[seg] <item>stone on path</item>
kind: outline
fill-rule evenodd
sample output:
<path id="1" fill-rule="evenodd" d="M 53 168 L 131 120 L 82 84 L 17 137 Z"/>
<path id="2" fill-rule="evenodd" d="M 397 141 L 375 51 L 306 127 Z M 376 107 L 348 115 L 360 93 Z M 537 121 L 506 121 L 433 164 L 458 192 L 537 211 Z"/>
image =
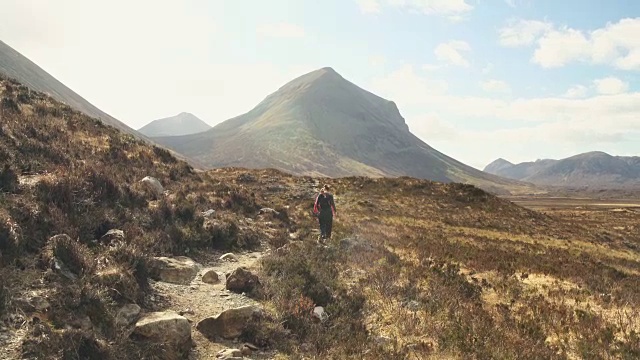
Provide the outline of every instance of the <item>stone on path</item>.
<path id="1" fill-rule="evenodd" d="M 259 317 L 261 313 L 261 309 L 256 306 L 250 305 L 244 307 L 229 309 L 215 316 L 206 318 L 197 323 L 196 328 L 204 335 L 209 338 L 221 337 L 227 339 L 233 339 L 241 336 L 243 332 L 246 328 L 250 321 L 254 316 Z"/>
<path id="2" fill-rule="evenodd" d="M 132 336 L 137 339 L 152 342 L 158 344 L 162 344 L 169 345 L 171 349 L 183 354 L 187 353 L 191 347 L 191 327 L 189 321 L 185 318 L 172 311 L 156 312 L 148 314 L 139 320 L 136 324 Z"/>
<path id="3" fill-rule="evenodd" d="M 242 359 L 243 357 L 242 351 L 238 349 L 225 349 L 220 351 L 219 351 L 216 356 L 217 359 L 228 360 Z"/>
<path id="4" fill-rule="evenodd" d="M 219 258 L 219 259 L 223 261 L 238 262 L 239 260 L 236 255 L 235 255 L 232 253 L 227 253 L 223 255 Z"/>
<path id="5" fill-rule="evenodd" d="M 226 277 L 226 289 L 233 292 L 238 293 L 248 293 L 254 290 L 258 286 L 260 285 L 258 278 L 258 276 L 252 273 L 244 267 L 239 267 Z"/>
<path id="6" fill-rule="evenodd" d="M 202 277 L 202 282 L 209 284 L 216 284 L 220 281 L 219 276 L 215 270 L 211 269 L 207 271 L 206 271 Z"/>
<path id="7" fill-rule="evenodd" d="M 198 264 L 188 257 L 179 256 L 174 258 L 164 257 L 155 257 L 150 262 L 150 271 L 151 275 L 154 279 L 170 283 L 181 284 L 190 284 L 191 282 L 196 276 L 198 272 Z"/>

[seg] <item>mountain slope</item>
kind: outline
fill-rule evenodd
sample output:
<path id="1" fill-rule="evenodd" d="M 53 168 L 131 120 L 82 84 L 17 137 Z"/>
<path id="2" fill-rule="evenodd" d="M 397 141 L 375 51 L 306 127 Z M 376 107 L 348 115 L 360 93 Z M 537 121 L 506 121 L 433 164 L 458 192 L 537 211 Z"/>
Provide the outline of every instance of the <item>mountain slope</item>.
<path id="1" fill-rule="evenodd" d="M 323 68 L 300 77 L 286 84 L 247 113 L 226 121 L 205 132 L 187 136 L 154 138 L 157 142 L 195 159 L 211 168 L 232 166 L 252 168 L 274 168 L 295 174 L 337 177 L 352 175 L 377 176 L 408 176 L 446 182 L 469 182 L 486 188 L 514 186 L 514 182 L 481 172 L 443 154 L 432 148 L 412 134 L 394 103 L 377 96 L 346 80 L 331 68 Z"/>
<path id="2" fill-rule="evenodd" d="M 178 115 L 161 119 L 155 120 L 137 130 L 141 133 L 149 137 L 177 136 L 195 134 L 211 129 L 211 126 L 206 123 L 194 115 L 186 112 L 183 112 Z"/>
<path id="3" fill-rule="evenodd" d="M 6 76 L 17 80 L 32 89 L 46 93 L 55 99 L 72 107 L 92 117 L 97 118 L 105 123 L 130 134 L 144 138 L 143 136 L 123 123 L 102 111 L 74 92 L 34 63 L 0 40 L 0 73 Z"/>
<path id="4" fill-rule="evenodd" d="M 545 159 L 534 162 L 526 162 L 509 166 L 499 167 L 495 166 L 495 162 L 488 165 L 484 170 L 493 174 L 540 185 L 559 186 L 568 186 L 613 187 L 631 187 L 640 186 L 640 157 L 613 156 L 603 152 L 596 151 L 580 154 L 560 160 Z"/>

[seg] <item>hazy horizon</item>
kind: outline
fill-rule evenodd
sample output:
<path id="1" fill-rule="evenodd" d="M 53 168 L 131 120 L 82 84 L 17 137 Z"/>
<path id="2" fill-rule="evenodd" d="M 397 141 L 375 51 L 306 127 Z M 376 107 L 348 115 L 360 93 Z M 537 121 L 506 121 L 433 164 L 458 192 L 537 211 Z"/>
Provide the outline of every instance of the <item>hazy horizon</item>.
<path id="1" fill-rule="evenodd" d="M 543 158 L 559 159 L 587 151 L 602 151 L 615 155 L 640 155 L 640 35 L 640 8 L 640 4 L 572 0 L 561 3 L 549 1 L 509 0 L 486 3 L 469 0 L 332 0 L 319 4 L 309 1 L 274 1 L 267 3 L 195 0 L 160 6 L 154 1 L 91 3 L 76 0 L 54 3 L 38 0 L 7 0 L 0 15 L 0 38 L 100 109 L 136 129 L 152 121 L 188 111 L 212 126 L 250 110 L 268 95 L 295 77 L 322 67 L 332 67 L 346 79 L 397 104 L 412 132 L 440 151 L 478 169 L 500 157 L 515 163 Z"/>

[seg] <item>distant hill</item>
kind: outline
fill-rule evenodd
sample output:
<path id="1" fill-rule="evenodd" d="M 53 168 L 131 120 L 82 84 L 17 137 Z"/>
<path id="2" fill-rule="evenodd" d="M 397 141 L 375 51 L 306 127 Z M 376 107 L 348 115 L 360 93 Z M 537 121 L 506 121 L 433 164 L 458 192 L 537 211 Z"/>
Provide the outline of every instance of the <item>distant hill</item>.
<path id="1" fill-rule="evenodd" d="M 606 188 L 631 187 L 640 186 L 640 157 L 613 156 L 603 152 L 596 151 L 580 154 L 560 160 L 546 159 L 533 162 L 525 162 L 517 164 L 512 164 L 503 159 L 499 159 L 486 166 L 484 171 L 496 175 L 540 185 L 552 186 L 591 187 Z"/>
<path id="2" fill-rule="evenodd" d="M 178 115 L 161 119 L 155 120 L 137 130 L 141 133 L 149 137 L 176 136 L 195 134 L 211 129 L 212 127 L 191 113 L 182 112 Z"/>
<path id="3" fill-rule="evenodd" d="M 139 137 L 143 137 L 142 135 L 118 120 L 102 111 L 63 84 L 30 60 L 19 53 L 4 42 L 0 41 L 0 73 L 6 76 L 17 80 L 32 89 L 48 94 L 56 100 L 66 104 L 92 117 L 99 119 L 105 123 L 128 133 Z"/>
<path id="4" fill-rule="evenodd" d="M 394 102 L 386 100 L 363 89 L 348 81 L 331 68 L 323 68 L 294 79 L 269 96 L 249 112 L 219 124 L 208 131 L 194 135 L 153 138 L 158 142 L 188 157 L 194 158 L 210 168 L 225 167 L 273 168 L 299 175 L 324 176 L 336 177 L 357 175 L 378 177 L 389 176 L 408 176 L 445 182 L 464 182 L 495 190 L 522 184 L 479 171 L 437 151 L 412 134 Z"/>

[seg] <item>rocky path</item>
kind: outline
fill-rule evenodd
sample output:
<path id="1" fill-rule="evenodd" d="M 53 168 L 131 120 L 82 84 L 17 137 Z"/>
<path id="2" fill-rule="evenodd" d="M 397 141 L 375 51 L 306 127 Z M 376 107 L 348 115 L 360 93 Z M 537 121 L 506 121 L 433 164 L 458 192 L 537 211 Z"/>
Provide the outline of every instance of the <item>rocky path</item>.
<path id="1" fill-rule="evenodd" d="M 190 359 L 216 359 L 217 354 L 222 350 L 232 348 L 239 348 L 244 344 L 230 340 L 217 339 L 213 341 L 206 338 L 196 327 L 197 323 L 203 319 L 217 315 L 226 310 L 251 305 L 260 306 L 256 301 L 242 294 L 238 294 L 225 289 L 226 275 L 239 267 L 251 269 L 255 267 L 258 260 L 265 253 L 261 251 L 234 254 L 235 260 L 220 260 L 221 253 L 210 253 L 204 256 L 194 257 L 194 261 L 198 262 L 198 273 L 189 284 L 177 284 L 160 281 L 151 282 L 156 296 L 163 298 L 164 310 L 174 311 L 188 319 L 191 324 L 191 332 L 194 346 L 190 355 Z M 273 359 L 274 353 L 257 350 L 244 358 L 248 359 Z M 203 275 L 213 269 L 219 277 L 219 281 L 214 284 L 202 282 Z"/>

